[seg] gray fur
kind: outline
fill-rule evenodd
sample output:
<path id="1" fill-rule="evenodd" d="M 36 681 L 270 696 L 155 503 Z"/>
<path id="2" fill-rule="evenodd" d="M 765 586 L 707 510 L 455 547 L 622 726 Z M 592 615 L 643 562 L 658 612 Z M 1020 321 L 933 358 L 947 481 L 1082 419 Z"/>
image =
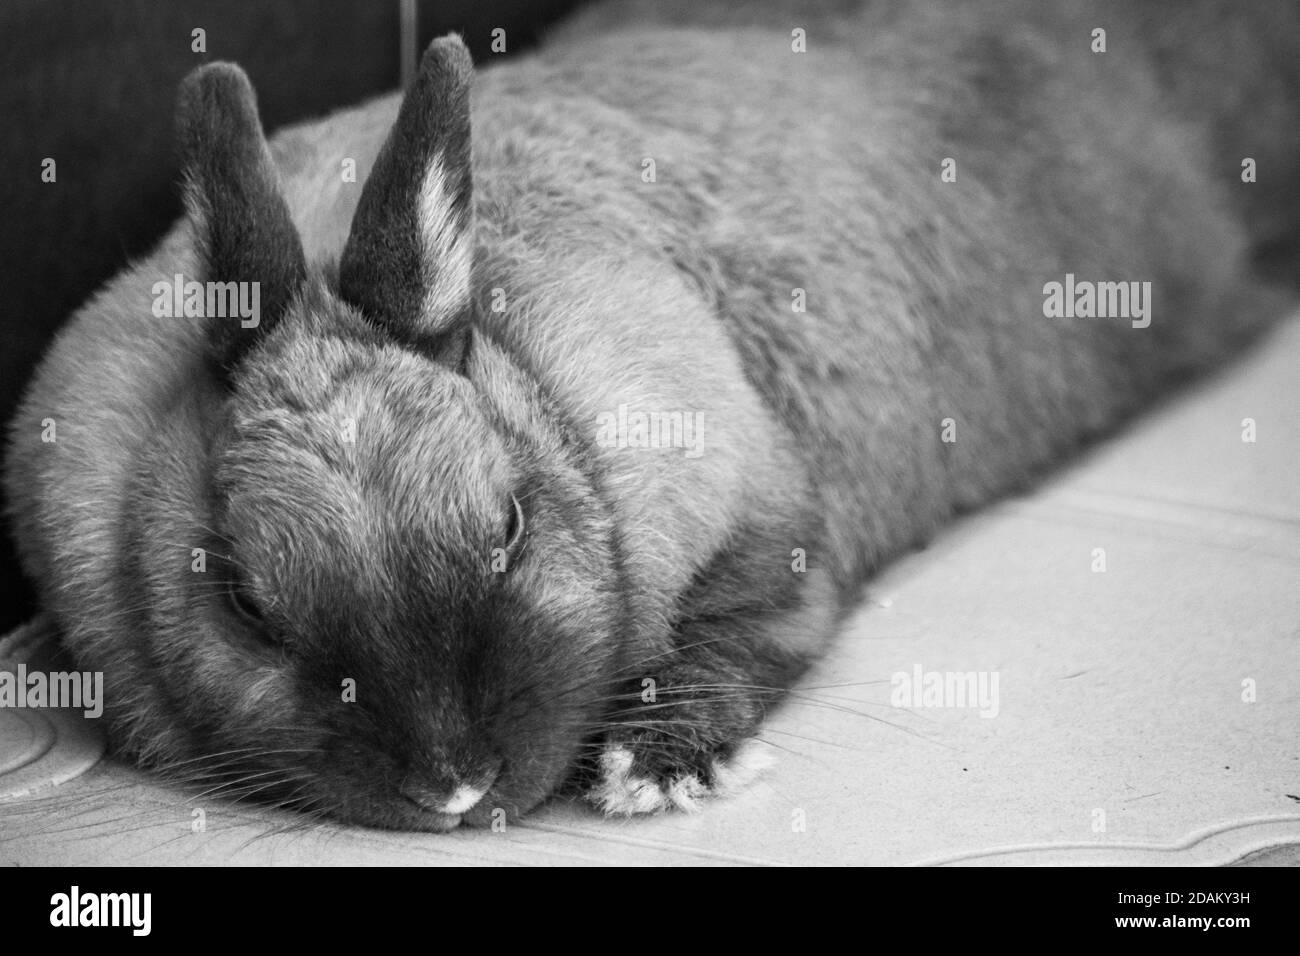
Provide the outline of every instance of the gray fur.
<path id="1" fill-rule="evenodd" d="M 496 779 L 468 822 L 529 809 L 608 746 L 628 746 L 648 779 L 708 778 L 823 647 L 867 574 L 962 511 L 1014 489 L 1184 376 L 1219 360 L 1281 308 L 1248 269 L 1257 221 L 1244 217 L 1235 155 L 1244 117 L 1201 112 L 1209 56 L 1176 63 L 1170 49 L 1202 49 L 1200 35 L 1179 36 L 1158 8 L 1109 3 L 1091 10 L 1025 2 L 965 4 L 938 17 L 928 5 L 608 4 L 572 22 L 541 54 L 479 71 L 474 86 L 472 342 L 464 368 L 433 361 L 385 321 L 339 296 L 336 262 L 348 239 L 360 185 L 341 182 L 340 161 L 355 158 L 363 182 L 398 112 L 392 96 L 277 135 L 270 146 L 309 267 L 288 311 L 233 370 L 228 394 L 203 363 L 203 322 L 153 318 L 148 291 L 155 279 L 203 271 L 188 222 L 92 300 L 59 336 L 11 427 L 7 485 L 23 560 L 82 667 L 105 671 L 109 721 L 120 751 L 157 766 L 234 751 L 197 765 L 216 775 L 270 767 L 285 803 L 381 826 L 442 829 L 457 819 L 419 810 L 399 795 L 414 779 L 431 792 Z M 1150 328 L 1042 316 L 1042 286 L 1065 275 L 1153 282 L 1157 312 Z M 704 455 L 596 444 L 596 420 L 622 406 L 703 415 Z M 1296 106 L 1284 74 L 1224 62 L 1215 80 L 1272 119 Z M 223 552 L 265 625 L 242 624 L 221 597 L 220 575 L 189 572 L 191 547 Z M 526 545 L 505 574 L 489 567 L 510 526 L 512 493 L 526 511 Z M 1278 26 L 1267 21 L 1234 31 L 1233 43 L 1280 60 Z M 1223 19 L 1223 6 L 1202 3 L 1182 15 L 1189 26 Z M 1090 53 L 1089 30 L 1104 19 L 1112 51 Z M 659 686 L 659 708 L 638 710 L 645 677 Z M 791 28 L 808 29 L 808 53 L 791 53 Z M 939 161 L 957 158 L 958 182 L 940 182 Z M 357 704 L 339 701 L 343 679 L 357 680 Z M 941 420 L 956 419 L 958 442 L 940 442 Z M 58 442 L 40 442 L 42 419 L 57 421 Z M 807 290 L 808 313 L 791 311 L 792 289 Z M 343 420 L 357 421 L 355 445 L 339 440 Z M 656 160 L 657 182 L 640 181 L 644 157 Z M 808 573 L 792 572 L 793 550 L 807 551 Z M 1273 134 L 1245 127 L 1267 149 Z"/>

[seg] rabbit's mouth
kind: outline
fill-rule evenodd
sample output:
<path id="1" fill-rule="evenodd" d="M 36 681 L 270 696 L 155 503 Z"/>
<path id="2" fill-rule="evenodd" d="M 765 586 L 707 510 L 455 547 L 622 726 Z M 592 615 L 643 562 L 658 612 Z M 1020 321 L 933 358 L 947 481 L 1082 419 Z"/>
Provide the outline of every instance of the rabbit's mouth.
<path id="1" fill-rule="evenodd" d="M 344 783 L 338 776 L 320 778 L 315 789 L 321 796 L 307 803 L 327 807 L 323 815 L 338 822 L 387 830 L 446 833 L 463 825 L 475 829 L 499 829 L 530 812 L 549 798 L 559 784 L 544 773 L 539 778 L 512 780 L 508 774 L 488 786 L 460 785 L 450 790 L 425 788 L 410 783 L 374 786 L 372 782 L 353 777 Z"/>
<path id="2" fill-rule="evenodd" d="M 431 811 L 412 803 L 409 808 L 397 806 L 396 811 L 403 815 L 402 825 L 393 828 L 396 829 L 440 833 L 450 832 L 460 826 L 463 818 L 463 814 L 451 814 Z"/>

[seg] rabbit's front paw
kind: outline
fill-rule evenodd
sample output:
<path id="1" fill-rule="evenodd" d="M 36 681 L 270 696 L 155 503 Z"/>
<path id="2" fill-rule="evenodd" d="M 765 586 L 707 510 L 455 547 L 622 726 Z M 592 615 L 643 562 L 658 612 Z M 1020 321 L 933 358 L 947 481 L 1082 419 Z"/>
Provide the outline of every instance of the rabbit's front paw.
<path id="1" fill-rule="evenodd" d="M 729 750 L 678 761 L 665 758 L 651 740 L 610 742 L 601 754 L 597 777 L 587 793 L 587 799 L 608 815 L 628 815 L 660 812 L 672 808 L 692 812 L 699 809 L 700 801 L 712 796 L 722 796 L 742 790 L 773 761 L 763 744 L 755 739 L 745 740 Z"/>

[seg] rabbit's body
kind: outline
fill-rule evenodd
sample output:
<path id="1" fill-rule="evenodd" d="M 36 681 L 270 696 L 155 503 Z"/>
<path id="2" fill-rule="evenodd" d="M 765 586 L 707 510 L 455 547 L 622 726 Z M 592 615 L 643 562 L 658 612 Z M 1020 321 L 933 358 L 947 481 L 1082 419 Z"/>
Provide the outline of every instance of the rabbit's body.
<path id="1" fill-rule="evenodd" d="M 1158 44 L 1139 50 L 1118 5 L 1110 13 L 1109 53 L 1092 53 L 1089 19 L 993 3 L 945 21 L 892 3 L 867 13 L 786 15 L 779 4 L 751 4 L 726 29 L 639 27 L 598 33 L 602 19 L 636 21 L 636 5 L 600 7 L 536 55 L 480 72 L 473 93 L 473 338 L 468 380 L 429 378 L 427 357 L 446 326 L 390 345 L 359 318 L 385 311 L 347 292 L 369 268 L 342 266 L 347 313 L 335 316 L 339 267 L 365 182 L 399 111 L 395 95 L 277 135 L 271 148 L 309 272 L 301 299 L 232 372 L 231 399 L 211 371 L 209 324 L 151 315 L 153 283 L 212 272 L 184 224 L 78 313 L 46 359 L 12 428 L 7 487 L 24 562 L 83 666 L 106 671 L 108 713 L 120 748 L 164 765 L 236 748 L 255 732 L 363 769 L 375 763 L 362 745 L 338 746 L 356 712 L 388 730 L 433 708 L 443 737 L 473 738 L 498 690 L 450 678 L 420 698 L 421 667 L 479 675 L 485 651 L 413 642 L 423 583 L 491 560 L 475 516 L 509 472 L 530 520 L 529 545 L 509 574 L 531 610 L 514 610 L 495 656 L 526 672 L 509 686 L 538 712 L 497 777 L 474 747 L 415 740 L 445 790 L 488 799 L 451 798 L 427 821 L 350 791 L 327 808 L 369 823 L 436 827 L 501 806 L 523 811 L 554 789 L 573 765 L 591 764 L 595 802 L 619 812 L 686 804 L 721 783 L 766 707 L 822 649 L 865 575 L 961 510 L 1005 492 L 1136 408 L 1175 376 L 1207 366 L 1277 309 L 1246 268 L 1262 219 L 1243 219 L 1239 159 L 1277 146 L 1228 143 L 1221 113 L 1194 122 L 1196 78 L 1165 71 Z M 192 549 L 215 540 L 236 553 L 260 598 L 320 624 L 359 617 L 347 647 L 301 635 L 285 644 L 311 665 L 229 642 L 190 573 Z M 1085 282 L 1150 282 L 1149 326 L 1134 318 L 1046 318 L 1043 287 L 1070 274 Z M 644 412 L 692 423 L 699 447 L 638 447 L 606 424 Z M 329 717 L 338 686 L 368 668 L 356 634 L 372 635 L 386 669 L 358 682 L 356 710 Z M 453 188 L 431 194 L 424 179 L 423 235 L 454 235 Z M 1275 112 L 1288 104 L 1265 69 L 1219 77 Z M 554 650 L 518 651 L 525 619 L 569 634 Z M 330 425 L 351 417 L 370 464 L 330 448 Z M 469 608 L 512 604 L 479 582 L 447 590 Z M 416 757 L 388 752 L 374 777 L 406 786 Z M 226 201 L 199 176 L 197 222 Z M 456 284 L 434 272 L 424 302 L 455 299 Z M 238 441 L 273 419 L 276 442 L 251 449 Z M 514 434 L 563 449 L 554 463 Z M 716 8 L 693 4 L 683 16 L 717 20 Z M 807 53 L 791 50 L 793 28 L 807 29 Z M 552 717 L 544 707 L 558 696 L 574 709 Z M 44 419 L 54 419 L 58 441 L 41 442 Z M 955 160 L 956 181 L 941 180 L 944 159 Z M 311 685 L 314 710 L 292 697 Z"/>

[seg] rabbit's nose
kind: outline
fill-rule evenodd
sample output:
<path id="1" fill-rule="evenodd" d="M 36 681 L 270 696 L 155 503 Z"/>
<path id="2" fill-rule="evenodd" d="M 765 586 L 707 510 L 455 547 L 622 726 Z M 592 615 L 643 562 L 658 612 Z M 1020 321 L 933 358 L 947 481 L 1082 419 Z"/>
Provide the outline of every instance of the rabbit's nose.
<path id="1" fill-rule="evenodd" d="M 487 788 L 462 784 L 449 794 L 444 791 L 433 790 L 415 785 L 407 784 L 402 787 L 401 794 L 424 810 L 449 815 L 459 815 L 466 812 L 478 803 L 487 792 Z"/>
<path id="2" fill-rule="evenodd" d="M 488 775 L 478 777 L 474 783 L 460 783 L 452 787 L 431 787 L 414 780 L 406 782 L 399 791 L 408 799 L 424 810 L 449 815 L 460 815 L 467 812 L 480 802 L 495 781 L 498 771 L 494 770 Z"/>

